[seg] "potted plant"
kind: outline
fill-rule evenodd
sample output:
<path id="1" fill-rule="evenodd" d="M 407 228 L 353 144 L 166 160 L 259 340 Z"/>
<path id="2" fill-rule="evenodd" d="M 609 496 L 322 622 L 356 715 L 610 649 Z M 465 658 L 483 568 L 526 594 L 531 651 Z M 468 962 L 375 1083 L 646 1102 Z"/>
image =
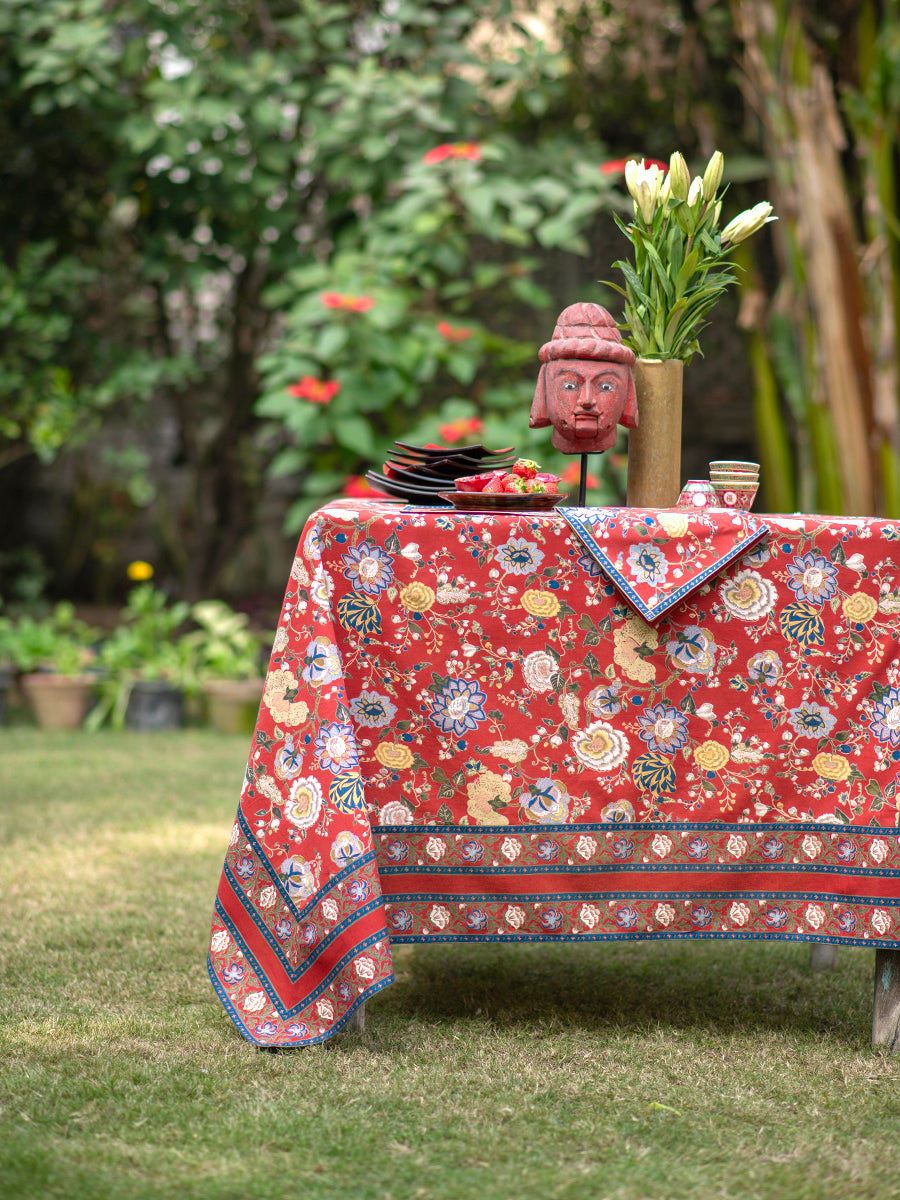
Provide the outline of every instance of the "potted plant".
<path id="1" fill-rule="evenodd" d="M 15 679 L 15 674 L 12 656 L 12 641 L 14 630 L 13 622 L 0 613 L 0 725 L 5 724 L 7 698 Z"/>
<path id="2" fill-rule="evenodd" d="M 190 647 L 180 630 L 191 610 L 186 602 L 170 603 L 164 592 L 146 581 L 134 588 L 121 612 L 121 622 L 100 647 L 99 662 L 105 673 L 100 685 L 100 699 L 88 723 L 90 728 L 97 728 L 108 720 L 114 728 L 128 728 L 143 731 L 178 728 L 183 724 L 184 694 L 192 679 Z"/>
<path id="3" fill-rule="evenodd" d="M 93 646 L 100 633 L 76 617 L 74 606 L 68 602 L 59 602 L 48 617 L 37 617 L 25 614 L 5 624 L 2 634 L 6 655 L 21 674 L 21 686 L 39 725 L 45 728 L 76 728 L 83 724 L 98 677 L 89 670 L 97 660 Z"/>
<path id="4" fill-rule="evenodd" d="M 231 733 L 252 732 L 256 721 L 264 683 L 261 637 L 249 629 L 249 621 L 246 614 L 236 612 L 221 600 L 213 599 L 195 603 L 191 609 L 191 615 L 198 628 L 185 636 L 192 653 L 192 666 L 205 698 L 209 723 L 220 732 Z"/>

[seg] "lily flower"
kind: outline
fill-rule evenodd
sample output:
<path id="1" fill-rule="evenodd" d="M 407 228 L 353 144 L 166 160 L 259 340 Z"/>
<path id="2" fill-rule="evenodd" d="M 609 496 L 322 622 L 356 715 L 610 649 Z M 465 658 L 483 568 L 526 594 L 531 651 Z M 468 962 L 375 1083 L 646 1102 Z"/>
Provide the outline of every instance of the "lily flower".
<path id="1" fill-rule="evenodd" d="M 723 153 L 717 150 L 712 155 L 703 174 L 702 181 L 703 195 L 708 199 L 712 199 L 721 182 L 724 165 L 724 158 Z"/>
<path id="2" fill-rule="evenodd" d="M 672 197 L 682 200 L 687 199 L 691 180 L 690 175 L 685 159 L 679 151 L 675 151 L 670 157 L 669 170 L 669 177 Z"/>
<path id="3" fill-rule="evenodd" d="M 772 216 L 772 205 L 767 202 L 760 202 L 750 209 L 739 214 L 727 225 L 720 235 L 722 244 L 730 243 L 736 245 L 743 241 L 757 231 L 771 219 L 777 219 Z"/>

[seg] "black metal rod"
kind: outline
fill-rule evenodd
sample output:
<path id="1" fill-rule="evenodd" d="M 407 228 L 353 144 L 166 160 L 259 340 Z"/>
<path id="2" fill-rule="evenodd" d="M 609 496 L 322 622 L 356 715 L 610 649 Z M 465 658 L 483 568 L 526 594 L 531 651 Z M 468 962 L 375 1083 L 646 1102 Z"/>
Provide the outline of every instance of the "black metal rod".
<path id="1" fill-rule="evenodd" d="M 588 457 L 586 453 L 582 453 L 580 457 L 581 461 L 581 465 L 578 496 L 578 507 L 584 507 L 586 503 L 587 471 L 587 461 Z"/>

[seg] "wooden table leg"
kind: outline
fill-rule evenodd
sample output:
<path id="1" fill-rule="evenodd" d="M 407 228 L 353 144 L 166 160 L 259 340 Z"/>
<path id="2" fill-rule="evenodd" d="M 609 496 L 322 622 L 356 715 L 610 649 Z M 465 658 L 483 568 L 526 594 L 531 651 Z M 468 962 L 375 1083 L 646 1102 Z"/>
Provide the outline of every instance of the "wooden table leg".
<path id="1" fill-rule="evenodd" d="M 349 1018 L 345 1027 L 345 1032 L 363 1033 L 365 1029 L 365 1003 L 361 1003 L 354 1011 Z"/>
<path id="2" fill-rule="evenodd" d="M 873 1046 L 884 1046 L 890 1054 L 900 1054 L 900 949 L 876 948 L 875 961 L 874 1002 L 872 1041 Z"/>
<path id="3" fill-rule="evenodd" d="M 838 958 L 838 947 L 832 944 L 811 942 L 809 963 L 811 972 L 819 972 L 833 969 L 837 966 Z"/>

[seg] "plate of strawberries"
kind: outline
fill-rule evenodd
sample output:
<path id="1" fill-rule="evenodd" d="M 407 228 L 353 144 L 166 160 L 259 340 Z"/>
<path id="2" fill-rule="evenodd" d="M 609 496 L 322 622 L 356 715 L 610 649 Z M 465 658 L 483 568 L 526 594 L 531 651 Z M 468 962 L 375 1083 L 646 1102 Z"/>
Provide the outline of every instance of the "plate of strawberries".
<path id="1" fill-rule="evenodd" d="M 558 492 L 560 477 L 541 470 L 538 464 L 532 460 L 519 458 L 508 468 L 496 469 L 479 474 L 460 477 L 455 480 L 455 492 L 442 492 L 441 496 L 456 508 L 465 511 L 538 511 L 551 509 L 566 497 Z"/>

